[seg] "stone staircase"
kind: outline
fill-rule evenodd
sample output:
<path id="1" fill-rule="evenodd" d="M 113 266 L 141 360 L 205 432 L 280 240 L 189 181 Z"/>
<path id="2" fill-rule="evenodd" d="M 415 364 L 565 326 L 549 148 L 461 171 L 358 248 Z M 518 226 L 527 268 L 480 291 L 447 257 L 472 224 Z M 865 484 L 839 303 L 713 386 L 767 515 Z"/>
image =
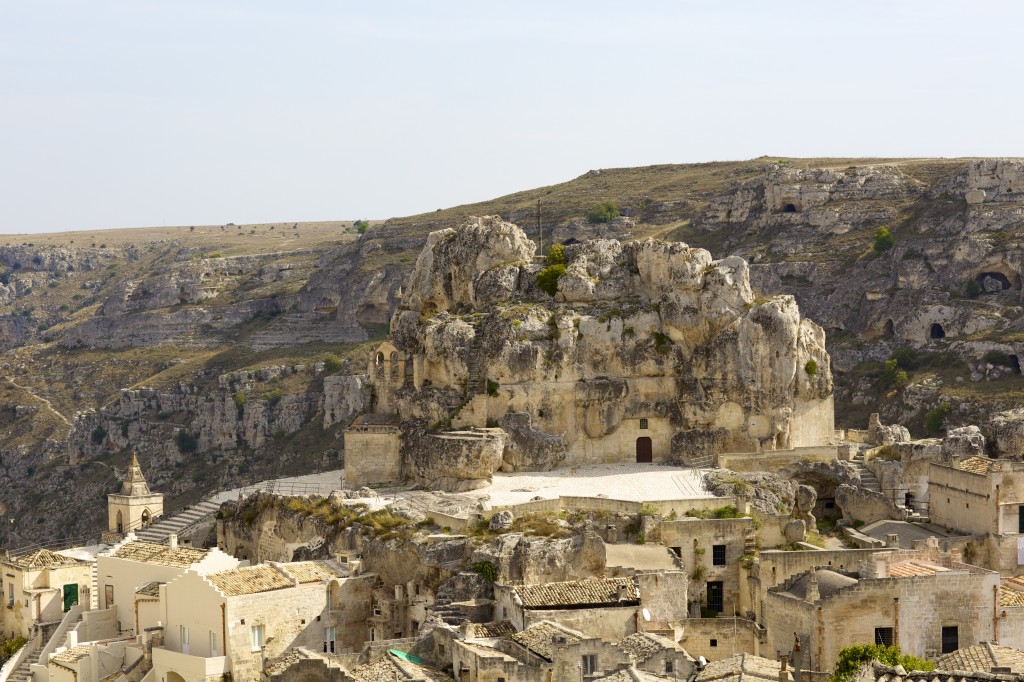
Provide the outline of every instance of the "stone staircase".
<path id="1" fill-rule="evenodd" d="M 220 507 L 220 503 L 207 500 L 185 509 L 177 514 L 165 518 L 147 527 L 135 531 L 135 535 L 139 540 L 156 543 L 164 543 L 170 534 L 178 534 L 192 526 L 207 519 L 216 514 Z"/>
<path id="2" fill-rule="evenodd" d="M 14 669 L 6 679 L 6 682 L 24 682 L 34 679 L 31 670 L 31 665 L 38 662 L 38 658 L 41 647 L 36 639 L 31 639 L 25 646 L 31 648 L 26 656 L 18 667 Z"/>
<path id="3" fill-rule="evenodd" d="M 871 491 L 881 493 L 880 483 L 874 473 L 865 466 L 863 452 L 859 452 L 850 460 L 860 477 L 861 486 Z"/>
<path id="4" fill-rule="evenodd" d="M 466 360 L 468 373 L 467 386 L 467 395 L 471 396 L 483 393 L 487 390 L 485 374 L 483 370 L 479 351 L 475 349 L 471 349 Z"/>

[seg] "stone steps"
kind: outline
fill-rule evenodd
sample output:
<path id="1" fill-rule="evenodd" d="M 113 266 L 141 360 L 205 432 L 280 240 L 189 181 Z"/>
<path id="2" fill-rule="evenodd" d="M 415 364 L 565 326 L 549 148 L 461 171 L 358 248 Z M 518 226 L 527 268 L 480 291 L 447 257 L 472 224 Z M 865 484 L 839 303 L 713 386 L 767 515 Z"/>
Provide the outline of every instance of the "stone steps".
<path id="1" fill-rule="evenodd" d="M 208 501 L 204 501 L 186 509 L 179 513 L 161 520 L 152 525 L 135 532 L 137 539 L 148 542 L 161 543 L 165 542 L 170 534 L 177 534 L 181 531 L 216 514 L 220 507 L 220 503 Z"/>
<path id="2" fill-rule="evenodd" d="M 861 486 L 872 491 L 881 493 L 881 488 L 878 480 L 874 473 L 865 467 L 863 453 L 859 453 L 850 460 L 854 467 L 858 472 L 860 478 Z"/>
<path id="3" fill-rule="evenodd" d="M 479 352 L 475 350 L 471 350 L 467 359 L 467 369 L 468 373 L 467 386 L 467 395 L 474 395 L 486 392 L 486 379 L 483 374 L 480 361 Z"/>

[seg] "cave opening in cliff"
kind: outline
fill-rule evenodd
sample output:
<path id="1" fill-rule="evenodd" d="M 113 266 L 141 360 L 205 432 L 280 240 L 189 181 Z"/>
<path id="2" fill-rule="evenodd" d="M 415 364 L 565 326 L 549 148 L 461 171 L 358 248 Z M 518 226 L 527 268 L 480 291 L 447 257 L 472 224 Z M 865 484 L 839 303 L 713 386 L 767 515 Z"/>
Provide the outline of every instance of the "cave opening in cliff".
<path id="1" fill-rule="evenodd" d="M 1004 274 L 997 271 L 991 272 L 983 272 L 977 275 L 975 279 L 980 286 L 983 293 L 989 293 L 1000 290 L 996 288 L 995 283 L 999 284 L 1002 290 L 1008 290 L 1012 288 L 1009 278 Z"/>
<path id="2" fill-rule="evenodd" d="M 946 334 L 941 324 L 937 323 L 932 323 L 930 331 L 930 339 L 940 339 L 945 338 Z"/>
<path id="3" fill-rule="evenodd" d="M 1010 355 L 1009 358 L 1013 369 L 1016 374 L 1021 375 L 1022 373 L 1019 358 L 1017 355 Z"/>
<path id="4" fill-rule="evenodd" d="M 895 337 L 894 322 L 892 319 L 888 319 L 885 324 L 884 331 L 886 337 Z"/>
<path id="5" fill-rule="evenodd" d="M 784 206 L 782 210 L 783 213 L 796 213 L 797 211 L 796 207 L 793 203 L 789 203 Z"/>

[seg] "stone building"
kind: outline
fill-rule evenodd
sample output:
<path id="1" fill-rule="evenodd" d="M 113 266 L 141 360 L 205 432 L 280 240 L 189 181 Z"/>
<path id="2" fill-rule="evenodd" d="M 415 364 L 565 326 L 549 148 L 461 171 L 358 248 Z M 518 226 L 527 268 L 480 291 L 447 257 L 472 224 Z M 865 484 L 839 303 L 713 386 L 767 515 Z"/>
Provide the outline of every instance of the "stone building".
<path id="1" fill-rule="evenodd" d="M 979 554 L 973 560 L 1006 576 L 1017 575 L 1024 560 L 1024 463 L 1001 459 L 997 460 L 976 456 L 961 460 L 955 457 L 947 462 L 931 462 L 929 470 L 929 513 L 931 522 L 941 526 L 984 538 Z"/>
<path id="2" fill-rule="evenodd" d="M 999 577 L 995 572 L 962 563 L 958 553 L 940 555 L 937 541 L 931 540 L 927 548 L 920 550 L 899 550 L 874 554 L 861 561 L 856 572 L 824 568 L 813 569 L 797 575 L 767 592 L 766 619 L 771 650 L 788 653 L 793 643 L 793 632 L 798 634 L 802 645 L 801 666 L 805 669 L 827 671 L 834 667 L 839 650 L 850 644 L 898 644 L 902 651 L 926 659 L 957 650 L 962 645 L 995 639 L 994 625 L 999 615 L 998 601 Z"/>
<path id="3" fill-rule="evenodd" d="M 550 621 L 608 641 L 617 641 L 636 632 L 646 630 L 673 635 L 686 616 L 688 574 L 682 571 L 661 571 L 636 574 L 630 577 L 596 579 L 529 585 L 507 585 L 498 583 L 494 584 L 495 606 L 494 620 L 509 620 L 520 631 L 539 621 Z"/>
<path id="4" fill-rule="evenodd" d="M 79 603 L 85 608 L 89 608 L 92 565 L 88 562 L 72 558 L 44 549 L 40 549 L 20 556 L 6 556 L 0 559 L 0 570 L 3 574 L 0 586 L 0 598 L 6 608 L 0 609 L 0 632 L 6 637 L 31 637 L 34 628 L 41 624 L 59 621 L 72 606 Z"/>
<path id="5" fill-rule="evenodd" d="M 122 536 L 126 533 L 137 530 L 150 524 L 155 519 L 163 515 L 163 494 L 151 492 L 141 470 L 137 455 L 133 452 L 127 474 L 120 493 L 108 494 L 108 532 Z"/>
<path id="6" fill-rule="evenodd" d="M 205 574 L 190 570 L 160 588 L 164 628 L 164 646 L 153 650 L 153 666 L 158 680 L 174 672 L 187 682 L 204 682 L 212 670 L 216 674 L 230 673 L 234 680 L 259 679 L 265 660 L 278 657 L 293 646 L 336 654 L 340 647 L 349 650 L 361 645 L 366 635 L 365 619 L 369 609 L 373 575 L 349 579 L 345 568 L 330 561 L 307 561 L 277 564 L 272 563 Z"/>

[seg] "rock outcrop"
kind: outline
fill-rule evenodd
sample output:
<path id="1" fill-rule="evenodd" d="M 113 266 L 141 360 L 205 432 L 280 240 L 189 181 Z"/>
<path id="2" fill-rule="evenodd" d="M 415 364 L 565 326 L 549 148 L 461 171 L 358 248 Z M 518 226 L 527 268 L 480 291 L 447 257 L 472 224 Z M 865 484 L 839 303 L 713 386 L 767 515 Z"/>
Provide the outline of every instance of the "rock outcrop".
<path id="1" fill-rule="evenodd" d="M 741 258 L 712 259 L 709 253 L 677 242 L 592 240 L 565 247 L 565 269 L 552 296 L 537 287 L 539 266 L 529 262 L 535 246 L 516 225 L 492 217 L 472 219 L 463 228 L 430 234 L 392 323 L 391 343 L 417 368 L 415 381 L 397 393 L 402 418 L 446 416 L 461 426 L 485 427 L 502 419 L 514 434 L 504 460 L 508 468 L 548 468 L 560 460 L 563 442 L 566 463 L 635 460 L 642 439 L 648 438 L 655 461 L 686 461 L 722 450 L 759 451 L 825 444 L 832 440 L 832 381 L 822 328 L 801 317 L 791 296 L 755 299 L 750 287 L 747 265 Z M 454 413 L 446 413 L 451 398 L 438 405 L 438 388 L 469 396 Z M 703 452 L 672 444 L 703 444 Z"/>

